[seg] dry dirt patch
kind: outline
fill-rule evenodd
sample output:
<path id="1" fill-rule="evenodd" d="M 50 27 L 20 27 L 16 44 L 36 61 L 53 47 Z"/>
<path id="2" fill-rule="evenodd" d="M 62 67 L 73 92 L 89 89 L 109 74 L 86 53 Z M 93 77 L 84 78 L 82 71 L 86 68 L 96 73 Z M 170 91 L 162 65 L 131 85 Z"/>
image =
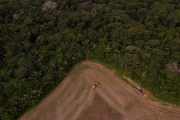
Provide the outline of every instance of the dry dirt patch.
<path id="1" fill-rule="evenodd" d="M 169 108 L 163 107 L 158 104 L 154 104 L 154 102 L 136 93 L 134 89 L 123 81 L 112 72 L 105 67 L 97 63 L 91 62 L 83 62 L 75 66 L 75 67 L 67 76 L 59 86 L 47 97 L 35 108 L 31 110 L 22 116 L 19 120 L 179 120 L 180 116 L 180 112 L 179 109 L 175 109 L 172 107 Z M 97 81 L 103 85 L 95 89 L 92 89 L 93 81 Z"/>

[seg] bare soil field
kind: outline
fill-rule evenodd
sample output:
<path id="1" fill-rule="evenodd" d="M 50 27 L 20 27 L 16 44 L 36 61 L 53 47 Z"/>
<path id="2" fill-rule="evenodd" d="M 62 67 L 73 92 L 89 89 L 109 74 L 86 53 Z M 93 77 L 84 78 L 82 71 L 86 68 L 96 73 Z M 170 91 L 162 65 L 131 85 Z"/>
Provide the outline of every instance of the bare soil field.
<path id="1" fill-rule="evenodd" d="M 52 93 L 48 96 L 35 108 L 31 110 L 22 116 L 19 120 L 180 120 L 180 108 L 168 107 L 163 106 L 160 104 L 156 103 L 150 99 L 146 98 L 139 94 L 130 86 L 118 77 L 115 74 L 115 73 L 109 70 L 105 67 L 97 63 L 91 62 L 86 61 L 76 65 L 74 68 L 61 83 Z M 102 85 L 94 89 L 92 87 L 94 81 L 98 82 Z"/>

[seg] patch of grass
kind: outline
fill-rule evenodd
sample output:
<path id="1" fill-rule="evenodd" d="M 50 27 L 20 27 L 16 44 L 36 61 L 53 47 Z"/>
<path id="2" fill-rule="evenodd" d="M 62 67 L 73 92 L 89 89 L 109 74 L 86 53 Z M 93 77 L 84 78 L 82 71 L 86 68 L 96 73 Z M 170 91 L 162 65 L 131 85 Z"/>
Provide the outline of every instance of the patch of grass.
<path id="1" fill-rule="evenodd" d="M 124 69 L 122 69 L 115 64 L 113 63 L 109 63 L 108 61 L 104 60 L 92 59 L 94 60 L 90 60 L 90 61 L 99 63 L 114 71 L 116 74 L 121 76 L 124 75 L 130 76 L 131 73 L 128 71 Z"/>

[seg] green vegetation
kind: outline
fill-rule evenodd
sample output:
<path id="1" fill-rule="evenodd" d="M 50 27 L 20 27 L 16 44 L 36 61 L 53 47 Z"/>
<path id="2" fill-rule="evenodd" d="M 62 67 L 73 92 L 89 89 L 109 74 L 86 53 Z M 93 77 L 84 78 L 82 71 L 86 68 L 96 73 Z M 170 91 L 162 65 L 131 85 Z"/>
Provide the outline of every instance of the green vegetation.
<path id="1" fill-rule="evenodd" d="M 61 82 L 65 76 L 75 64 L 81 61 L 95 59 L 116 65 L 120 70 L 124 70 L 131 74 L 132 78 L 146 88 L 156 97 L 164 101 L 180 105 L 180 47 L 180 4 L 178 0 L 90 0 L 55 0 L 51 9 L 45 7 L 45 0 L 1 0 L 0 3 L 0 115 L 2 120 L 18 119 L 25 111 L 34 106 L 56 86 Z"/>

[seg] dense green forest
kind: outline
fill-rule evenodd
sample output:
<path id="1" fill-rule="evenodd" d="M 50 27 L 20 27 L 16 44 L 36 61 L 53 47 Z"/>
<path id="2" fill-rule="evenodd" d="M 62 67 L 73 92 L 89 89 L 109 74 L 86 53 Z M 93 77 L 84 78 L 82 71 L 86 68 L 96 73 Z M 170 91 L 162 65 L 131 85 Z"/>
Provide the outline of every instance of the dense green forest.
<path id="1" fill-rule="evenodd" d="M 1 0 L 0 3 L 0 117 L 1 120 L 12 120 L 16 119 L 29 109 L 34 106 L 46 95 L 62 81 L 65 76 L 76 63 L 85 60 L 96 59 L 109 62 L 115 64 L 121 69 L 128 70 L 133 78 L 156 97 L 164 101 L 180 105 L 180 4 L 179 0 L 53 0 L 47 3 L 46 0 Z"/>

